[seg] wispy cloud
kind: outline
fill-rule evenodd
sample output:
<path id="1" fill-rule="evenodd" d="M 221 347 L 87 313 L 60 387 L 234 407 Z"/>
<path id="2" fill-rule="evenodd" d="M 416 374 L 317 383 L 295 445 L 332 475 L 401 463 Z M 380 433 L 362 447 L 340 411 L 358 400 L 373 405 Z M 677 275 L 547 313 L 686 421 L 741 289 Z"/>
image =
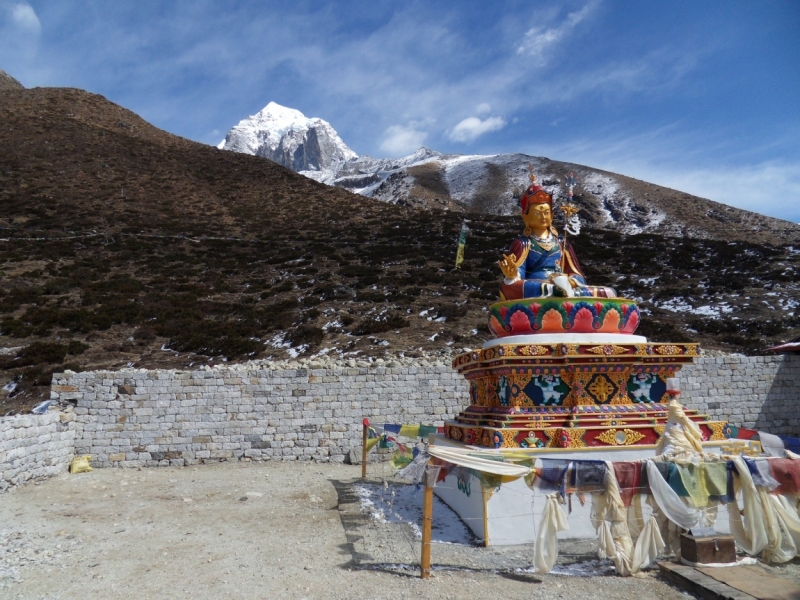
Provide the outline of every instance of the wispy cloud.
<path id="1" fill-rule="evenodd" d="M 715 168 L 691 169 L 661 167 L 649 165 L 643 167 L 640 173 L 651 181 L 705 198 L 711 199 L 725 204 L 798 223 L 800 223 L 800 164 L 780 161 L 770 161 L 757 164 L 750 165 L 745 169 L 725 165 Z"/>
<path id="2" fill-rule="evenodd" d="M 11 6 L 11 19 L 14 24 L 20 28 L 37 34 L 41 32 L 41 24 L 35 10 L 28 4 L 19 3 Z"/>
<path id="3" fill-rule="evenodd" d="M 458 142 L 466 142 L 473 141 L 482 135 L 486 133 L 502 129 L 506 124 L 506 120 L 498 116 L 493 117 L 489 117 L 483 120 L 477 117 L 469 117 L 458 123 L 448 135 L 451 140 Z"/>
<path id="4" fill-rule="evenodd" d="M 388 127 L 384 133 L 384 138 L 379 148 L 393 157 L 409 154 L 413 152 L 422 146 L 428 136 L 427 132 L 420 130 L 416 124 L 411 124 L 407 125 L 395 125 Z"/>
<path id="5" fill-rule="evenodd" d="M 0 51 L 1 69 L 9 70 L 11 74 L 26 83 L 24 75 L 27 71 L 40 69 L 34 63 L 39 47 L 42 26 L 36 12 L 29 4 L 0 0 Z"/>
<path id="6" fill-rule="evenodd" d="M 431 144 L 462 143 L 503 127 L 517 112 L 567 102 L 602 89 L 617 93 L 641 93 L 663 67 L 663 59 L 656 55 L 633 63 L 595 65 L 591 69 L 551 70 L 545 75 L 530 69 L 530 54 L 517 54 L 513 40 L 537 38 L 523 21 L 478 42 L 470 32 L 457 27 L 442 9 L 421 2 L 392 9 L 374 28 L 343 34 L 347 20 L 333 5 L 317 9 L 264 4 L 257 12 L 244 6 L 221 9 L 210 0 L 198 0 L 198 4 L 174 6 L 158 11 L 145 8 L 142 16 L 129 4 L 90 14 L 78 28 L 69 20 L 77 5 L 48 16 L 60 38 L 61 49 L 54 46 L 47 57 L 59 79 L 55 82 L 28 77 L 32 85 L 70 84 L 102 92 L 170 130 L 211 143 L 209 131 L 228 127 L 274 100 L 330 121 L 358 153 L 371 153 L 404 146 L 392 140 L 424 139 Z M 581 38 L 578 29 L 598 4 L 594 0 L 558 21 L 548 16 L 547 40 L 570 34 L 574 41 Z M 412 128 L 415 133 L 401 135 L 409 122 L 435 121 L 436 125 Z M 486 54 L 486 44 L 495 45 L 502 50 Z M 91 85 L 93 80 L 104 80 L 105 90 Z M 227 121 L 214 116 L 228 111 Z M 312 38 L 300 32 L 317 31 Z"/>
<path id="7" fill-rule="evenodd" d="M 569 13 L 563 21 L 553 26 L 535 26 L 527 31 L 522 42 L 517 49 L 517 53 L 531 58 L 534 64 L 542 67 L 548 62 L 550 50 L 575 30 L 574 29 L 592 13 L 598 2 L 593 0 L 579 10 Z"/>
<path id="8" fill-rule="evenodd" d="M 793 143 L 794 135 L 778 136 L 766 144 L 786 157 L 767 160 L 759 160 L 767 148 L 751 147 L 736 154 L 720 155 L 719 147 L 730 143 L 730 138 L 720 135 L 718 139 L 709 139 L 709 134 L 687 132 L 677 122 L 666 126 L 641 132 L 635 135 L 615 135 L 611 130 L 600 140 L 582 138 L 538 148 L 538 152 L 553 158 L 600 168 L 689 193 L 704 198 L 798 223 L 800 219 L 800 157 L 795 156 L 789 149 Z"/>

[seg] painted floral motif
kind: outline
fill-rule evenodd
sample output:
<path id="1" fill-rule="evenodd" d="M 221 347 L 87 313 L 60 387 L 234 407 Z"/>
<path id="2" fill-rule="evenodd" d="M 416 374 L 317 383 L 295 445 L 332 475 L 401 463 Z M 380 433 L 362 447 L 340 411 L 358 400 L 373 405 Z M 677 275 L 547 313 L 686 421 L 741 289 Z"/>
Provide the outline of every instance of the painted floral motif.
<path id="1" fill-rule="evenodd" d="M 521 300 L 501 302 L 491 305 L 490 309 L 489 328 L 496 337 L 549 332 L 553 333 L 560 332 L 586 333 L 599 332 L 633 334 L 639 322 L 639 310 L 635 303 L 629 300 L 618 298 L 585 300 L 550 298 L 530 298 Z"/>
<path id="2" fill-rule="evenodd" d="M 709 422 L 708 426 L 712 433 L 709 439 L 712 441 L 720 440 L 724 440 L 728 437 L 725 430 L 728 423 L 716 422 Z"/>
<path id="3" fill-rule="evenodd" d="M 615 446 L 622 445 L 631 445 L 635 444 L 644 438 L 645 435 L 630 429 L 617 430 L 612 428 L 605 431 L 595 437 L 595 439 L 609 445 Z"/>
<path id="4" fill-rule="evenodd" d="M 723 433 L 726 438 L 738 438 L 739 429 L 735 426 L 728 423 L 723 428 Z"/>
<path id="5" fill-rule="evenodd" d="M 586 431 L 585 429 L 571 428 L 564 428 L 560 430 L 559 442 L 559 446 L 563 448 L 578 448 L 587 446 L 583 439 Z"/>
<path id="6" fill-rule="evenodd" d="M 623 347 L 618 346 L 614 345 L 604 345 L 586 349 L 588 352 L 596 354 L 611 355 L 625 354 L 628 351 Z"/>
<path id="7" fill-rule="evenodd" d="M 481 438 L 481 430 L 480 430 L 470 428 L 465 430 L 465 434 L 463 440 L 464 443 L 468 445 L 475 445 L 479 443 Z"/>
<path id="8" fill-rule="evenodd" d="M 682 349 L 680 347 L 673 345 L 665 345 L 661 346 L 656 346 L 655 350 L 658 354 L 667 355 L 679 355 L 683 353 Z"/>
<path id="9" fill-rule="evenodd" d="M 543 346 L 523 346 L 519 351 L 520 354 L 526 356 L 538 356 L 550 353 L 549 352 L 549 349 Z"/>
<path id="10" fill-rule="evenodd" d="M 502 447 L 503 443 L 503 437 L 501 433 L 497 431 L 496 430 L 493 434 L 492 439 L 493 443 L 493 447 L 498 448 Z"/>

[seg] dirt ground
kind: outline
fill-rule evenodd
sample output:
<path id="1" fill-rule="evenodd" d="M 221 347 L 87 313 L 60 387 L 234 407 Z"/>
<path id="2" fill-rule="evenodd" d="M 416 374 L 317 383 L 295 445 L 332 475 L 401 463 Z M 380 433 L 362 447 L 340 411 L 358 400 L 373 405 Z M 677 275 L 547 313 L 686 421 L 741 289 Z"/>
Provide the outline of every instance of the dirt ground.
<path id="1" fill-rule="evenodd" d="M 359 481 L 361 467 L 335 464 L 293 463 L 229 463 L 194 467 L 134 470 L 100 469 L 82 475 L 63 475 L 19 488 L 0 496 L 0 597 L 29 599 L 190 598 L 458 598 L 493 595 L 509 598 L 556 598 L 675 599 L 687 596 L 657 577 L 655 570 L 630 579 L 613 575 L 586 577 L 540 576 L 523 570 L 531 565 L 531 547 L 486 548 L 453 544 L 433 544 L 434 576 L 425 582 L 418 577 L 419 542 L 408 524 L 376 522 L 362 511 L 352 483 Z M 590 545 L 562 546 L 561 562 L 589 559 Z"/>

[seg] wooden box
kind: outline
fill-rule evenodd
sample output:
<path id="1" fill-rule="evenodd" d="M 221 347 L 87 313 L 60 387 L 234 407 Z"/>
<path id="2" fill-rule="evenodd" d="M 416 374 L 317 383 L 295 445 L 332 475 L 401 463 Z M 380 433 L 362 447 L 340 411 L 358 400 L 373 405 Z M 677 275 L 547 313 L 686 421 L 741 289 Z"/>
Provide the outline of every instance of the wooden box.
<path id="1" fill-rule="evenodd" d="M 736 562 L 735 542 L 732 536 L 717 534 L 711 529 L 704 528 L 703 530 L 690 531 L 681 535 L 680 543 L 681 547 L 681 558 L 691 562 L 707 564 L 712 563 L 731 563 Z"/>

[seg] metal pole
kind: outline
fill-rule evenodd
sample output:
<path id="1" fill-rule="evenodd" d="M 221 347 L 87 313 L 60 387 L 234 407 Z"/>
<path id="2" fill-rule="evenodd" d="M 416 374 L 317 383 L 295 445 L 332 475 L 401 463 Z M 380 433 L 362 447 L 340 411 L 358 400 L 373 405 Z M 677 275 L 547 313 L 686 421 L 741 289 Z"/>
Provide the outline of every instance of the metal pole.
<path id="1" fill-rule="evenodd" d="M 433 500 L 433 491 L 439 469 L 429 463 L 424 474 L 424 492 L 423 505 L 422 528 L 422 541 L 420 565 L 422 579 L 429 579 L 431 572 L 431 538 L 432 522 Z"/>
<path id="2" fill-rule="evenodd" d="M 368 419 L 364 418 L 362 424 L 362 479 L 366 479 L 367 473 L 367 447 L 368 429 L 369 423 Z"/>

